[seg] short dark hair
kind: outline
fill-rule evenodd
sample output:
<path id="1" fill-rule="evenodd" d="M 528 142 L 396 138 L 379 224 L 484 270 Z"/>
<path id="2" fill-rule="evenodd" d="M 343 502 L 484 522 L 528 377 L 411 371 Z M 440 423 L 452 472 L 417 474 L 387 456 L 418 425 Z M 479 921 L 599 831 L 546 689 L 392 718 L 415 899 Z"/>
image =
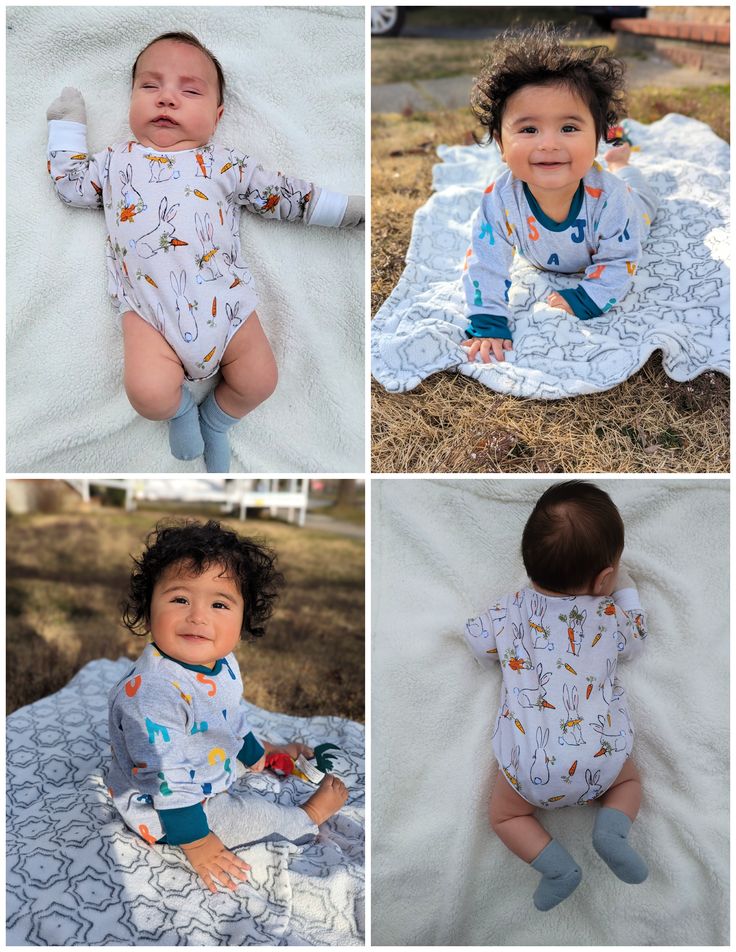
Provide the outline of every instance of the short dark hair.
<path id="1" fill-rule="evenodd" d="M 257 637 L 264 634 L 263 624 L 271 616 L 274 601 L 284 580 L 275 567 L 276 555 L 260 541 L 241 536 L 214 520 L 203 523 L 193 520 L 161 522 L 148 534 L 145 548 L 140 558 L 133 557 L 134 566 L 127 595 L 121 607 L 123 623 L 134 635 L 150 634 L 150 615 L 152 594 L 156 583 L 170 566 L 180 565 L 198 575 L 214 565 L 222 565 L 226 573 L 238 586 L 244 600 L 242 633 Z"/>
<path id="2" fill-rule="evenodd" d="M 589 586 L 602 570 L 616 563 L 624 549 L 624 526 L 619 511 L 607 493 L 591 483 L 579 480 L 573 480 L 553 484 L 538 500 L 525 526 L 522 537 L 522 555 L 525 567 L 531 581 L 552 592 L 567 593 L 571 588 Z"/>
<path id="3" fill-rule="evenodd" d="M 144 52 L 157 42 L 165 40 L 171 40 L 192 45 L 204 53 L 212 62 L 216 69 L 218 81 L 218 106 L 222 105 L 224 100 L 225 84 L 224 74 L 220 63 L 213 53 L 198 40 L 196 36 L 188 32 L 173 31 L 160 35 L 148 43 L 138 54 L 132 68 L 131 87 L 134 83 L 138 61 Z"/>
<path id="4" fill-rule="evenodd" d="M 626 111 L 624 87 L 625 64 L 610 53 L 608 47 L 602 45 L 585 48 L 565 45 L 563 39 L 569 39 L 568 30 L 557 30 L 551 23 L 540 23 L 527 30 L 507 30 L 494 40 L 475 80 L 471 96 L 471 105 L 474 115 L 487 131 L 487 142 L 493 141 L 494 135 L 501 139 L 501 124 L 508 99 L 521 88 L 528 85 L 564 85 L 586 103 L 592 115 L 598 139 L 606 139 L 607 128 L 616 124 Z"/>

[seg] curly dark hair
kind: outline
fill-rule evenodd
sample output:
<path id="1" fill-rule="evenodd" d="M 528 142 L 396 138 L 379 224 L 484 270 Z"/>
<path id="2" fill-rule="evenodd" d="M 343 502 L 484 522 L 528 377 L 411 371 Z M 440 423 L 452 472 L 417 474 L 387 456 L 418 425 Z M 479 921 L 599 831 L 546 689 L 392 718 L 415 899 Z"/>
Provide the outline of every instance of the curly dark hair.
<path id="1" fill-rule="evenodd" d="M 607 493 L 591 483 L 579 479 L 554 484 L 539 498 L 525 526 L 522 537 L 522 556 L 527 573 L 532 581 L 551 591 L 563 593 L 591 584 L 602 570 L 616 563 L 624 549 L 624 526 L 619 511 Z"/>
<path id="2" fill-rule="evenodd" d="M 159 35 L 147 44 L 138 54 L 132 68 L 131 86 L 135 81 L 136 71 L 139 59 L 146 50 L 155 43 L 165 40 L 172 40 L 176 42 L 184 43 L 195 47 L 205 54 L 212 62 L 216 70 L 218 82 L 218 106 L 223 105 L 225 86 L 224 73 L 220 62 L 208 48 L 202 44 L 194 34 L 182 31 L 173 31 Z"/>
<path id="3" fill-rule="evenodd" d="M 501 124 L 508 99 L 521 88 L 528 85 L 564 85 L 586 103 L 592 115 L 598 139 L 606 139 L 607 130 L 626 114 L 624 74 L 626 65 L 610 53 L 608 47 L 601 45 L 587 48 L 566 46 L 562 41 L 569 38 L 569 30 L 559 30 L 549 23 L 540 23 L 527 30 L 508 29 L 494 41 L 481 66 L 480 74 L 475 78 L 471 98 L 471 107 L 476 118 L 487 131 L 487 138 L 480 137 L 477 141 L 491 142 L 495 137 L 501 140 Z"/>
<path id="4" fill-rule="evenodd" d="M 264 632 L 263 624 L 272 614 L 274 601 L 284 580 L 275 567 L 276 555 L 259 541 L 241 536 L 214 520 L 203 523 L 193 520 L 164 521 L 158 523 L 146 538 L 146 546 L 140 558 L 133 557 L 134 567 L 131 574 L 129 590 L 121 606 L 123 624 L 135 635 L 149 635 L 151 600 L 155 584 L 170 566 L 179 564 L 198 575 L 214 565 L 221 565 L 238 586 L 244 600 L 242 633 L 260 638 Z"/>

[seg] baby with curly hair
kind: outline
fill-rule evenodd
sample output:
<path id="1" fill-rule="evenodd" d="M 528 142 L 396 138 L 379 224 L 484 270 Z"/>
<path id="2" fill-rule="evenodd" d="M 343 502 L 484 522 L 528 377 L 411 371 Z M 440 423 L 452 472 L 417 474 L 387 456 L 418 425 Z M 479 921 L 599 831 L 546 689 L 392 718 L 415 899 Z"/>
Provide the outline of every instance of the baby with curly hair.
<path id="1" fill-rule="evenodd" d="M 516 252 L 542 271 L 567 274 L 585 273 L 577 287 L 549 294 L 546 302 L 584 321 L 598 317 L 620 302 L 631 285 L 641 254 L 642 244 L 656 212 L 659 201 L 639 170 L 629 165 L 631 146 L 624 141 L 605 152 L 606 171 L 596 159 L 598 146 L 624 111 L 624 65 L 603 46 L 584 48 L 567 47 L 551 26 L 543 24 L 523 32 L 508 31 L 495 40 L 472 90 L 472 110 L 487 132 L 487 141 L 496 143 L 509 169 L 487 187 L 472 226 L 472 243 L 467 253 L 463 281 L 469 324 L 464 343 L 470 360 L 503 361 L 505 352 L 512 348 L 509 299 L 510 269 Z"/>
<path id="2" fill-rule="evenodd" d="M 109 696 L 109 729 L 112 757 L 107 779 L 111 799 L 127 825 L 148 843 L 181 846 L 190 864 L 213 893 L 217 882 L 231 889 L 247 877 L 249 866 L 228 848 L 273 837 L 297 842 L 318 833 L 317 827 L 340 809 L 348 799 L 345 786 L 337 777 L 327 774 L 314 794 L 300 806 L 278 805 L 243 791 L 238 782 L 247 770 L 263 771 L 267 752 L 283 752 L 293 759 L 313 756 L 312 749 L 298 742 L 279 746 L 257 738 L 249 726 L 240 671 L 233 650 L 243 635 L 261 636 L 283 578 L 275 567 L 275 555 L 262 545 L 212 521 L 205 523 L 159 524 L 149 536 L 146 549 L 135 563 L 123 609 L 124 624 L 134 633 L 152 638 L 131 670 L 112 689 Z"/>
<path id="3" fill-rule="evenodd" d="M 624 544 L 624 525 L 617 507 L 605 491 L 585 481 L 556 482 L 538 499 L 523 531 L 521 549 L 530 584 L 501 598 L 483 614 L 468 621 L 465 631 L 466 641 L 481 667 L 502 666 L 503 689 L 493 737 L 493 750 L 500 766 L 490 802 L 490 824 L 505 846 L 543 875 L 532 900 L 537 910 L 548 911 L 574 892 L 583 875 L 577 863 L 559 842 L 551 837 L 536 818 L 534 812 L 599 802 L 593 833 L 594 848 L 619 879 L 630 884 L 642 883 L 649 875 L 646 863 L 627 840 L 641 803 L 641 778 L 632 757 L 634 735 L 624 689 L 617 676 L 619 660 L 637 657 L 648 633 L 635 584 L 620 565 Z"/>
<path id="4" fill-rule="evenodd" d="M 168 420 L 171 454 L 184 461 L 204 455 L 208 472 L 229 472 L 229 429 L 274 393 L 278 375 L 274 357 L 255 310 L 258 300 L 252 277 L 241 254 L 239 223 L 242 208 L 266 220 L 278 219 L 332 227 L 358 226 L 364 219 L 363 197 L 328 191 L 308 181 L 265 170 L 251 155 L 212 141 L 223 114 L 225 81 L 219 60 L 191 33 L 173 32 L 156 37 L 139 53 L 133 65 L 129 123 L 134 138 L 110 146 L 94 155 L 88 153 L 85 103 L 80 92 L 70 86 L 48 107 L 48 170 L 59 198 L 69 205 L 104 209 L 108 236 L 106 246 L 108 290 L 121 318 L 124 341 L 126 394 L 135 411 L 149 420 Z M 198 407 L 183 380 L 205 380 L 221 370 L 221 380 Z"/>

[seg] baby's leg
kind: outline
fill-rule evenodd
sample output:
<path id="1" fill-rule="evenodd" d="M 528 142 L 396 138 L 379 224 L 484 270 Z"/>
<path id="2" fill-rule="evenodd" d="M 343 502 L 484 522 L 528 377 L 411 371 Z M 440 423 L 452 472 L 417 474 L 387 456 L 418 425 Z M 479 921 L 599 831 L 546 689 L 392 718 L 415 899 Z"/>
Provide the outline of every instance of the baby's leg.
<path id="1" fill-rule="evenodd" d="M 124 384 L 129 401 L 135 410 L 148 420 L 169 420 L 169 438 L 173 455 L 180 459 L 193 459 L 203 453 L 203 442 L 199 430 L 197 409 L 189 390 L 183 387 L 184 372 L 178 357 L 162 335 L 133 311 L 124 313 L 122 321 L 124 340 L 125 367 Z"/>
<path id="2" fill-rule="evenodd" d="M 639 772 L 630 757 L 614 783 L 599 800 L 601 807 L 596 818 L 593 834 L 593 844 L 596 850 L 617 876 L 625 882 L 633 884 L 641 883 L 647 878 L 648 872 L 646 864 L 639 854 L 628 844 L 627 837 L 633 821 L 637 816 L 641 801 L 641 785 Z"/>
<path id="3" fill-rule="evenodd" d="M 210 393 L 200 408 L 200 420 L 205 449 L 205 461 L 209 472 L 229 472 L 229 448 L 227 430 L 241 418 L 253 410 L 273 393 L 277 382 L 277 369 L 273 354 L 257 315 L 254 311 L 242 327 L 234 334 L 227 347 L 221 365 L 222 381 L 214 392 Z"/>
<path id="4" fill-rule="evenodd" d="M 535 808 L 516 792 L 500 770 L 490 800 L 490 817 L 493 830 L 510 850 L 542 874 L 542 879 L 534 895 L 534 904 L 538 910 L 547 911 L 569 896 L 578 885 L 582 877 L 581 871 L 569 853 L 556 841 L 552 839 L 533 815 Z"/>

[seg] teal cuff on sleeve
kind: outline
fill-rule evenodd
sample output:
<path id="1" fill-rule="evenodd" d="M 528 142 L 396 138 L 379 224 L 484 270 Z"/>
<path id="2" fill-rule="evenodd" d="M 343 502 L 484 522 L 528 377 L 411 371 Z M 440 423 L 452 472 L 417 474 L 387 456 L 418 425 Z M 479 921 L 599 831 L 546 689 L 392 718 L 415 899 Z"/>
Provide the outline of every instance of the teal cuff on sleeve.
<path id="1" fill-rule="evenodd" d="M 265 752 L 264 748 L 255 737 L 253 733 L 249 731 L 244 740 L 243 745 L 237 755 L 237 759 L 241 761 L 246 767 L 250 767 L 257 763 L 263 756 Z"/>
<path id="2" fill-rule="evenodd" d="M 209 833 L 209 825 L 201 802 L 191 806 L 173 809 L 157 810 L 158 814 L 165 832 L 166 842 L 170 845 L 177 845 L 194 841 L 202 838 Z"/>
<path id="3" fill-rule="evenodd" d="M 505 317 L 496 315 L 477 314 L 469 316 L 470 324 L 466 331 L 467 338 L 478 337 L 495 338 L 513 340 L 507 321 Z"/>
<path id="4" fill-rule="evenodd" d="M 558 292 L 572 308 L 575 315 L 582 320 L 588 320 L 600 316 L 604 313 L 589 296 L 582 286 L 578 286 L 577 288 L 565 290 L 561 290 Z"/>

